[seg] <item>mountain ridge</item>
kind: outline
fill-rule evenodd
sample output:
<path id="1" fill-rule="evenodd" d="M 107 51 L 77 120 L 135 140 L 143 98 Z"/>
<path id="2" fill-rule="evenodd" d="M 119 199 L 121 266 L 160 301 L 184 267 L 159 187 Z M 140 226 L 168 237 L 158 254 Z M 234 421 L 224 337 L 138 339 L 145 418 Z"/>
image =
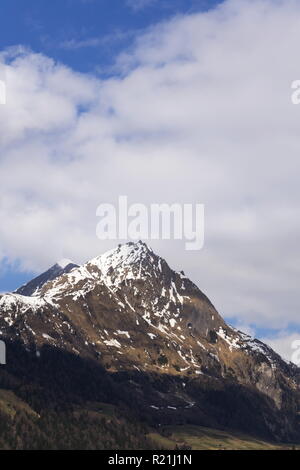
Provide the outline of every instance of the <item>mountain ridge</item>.
<path id="1" fill-rule="evenodd" d="M 64 274 L 70 272 L 74 268 L 78 267 L 78 265 L 73 263 L 69 260 L 61 260 L 55 264 L 46 271 L 20 287 L 13 292 L 25 296 L 31 296 L 38 292 L 43 285 L 47 282 L 56 278 Z"/>
<path id="2" fill-rule="evenodd" d="M 46 346 L 88 359 L 100 365 L 116 380 L 122 379 L 122 387 L 132 391 L 146 421 L 172 423 L 177 420 L 187 420 L 196 424 L 223 424 L 231 406 L 228 402 L 226 412 L 220 408 L 221 404 L 213 402 L 210 413 L 205 408 L 213 396 L 235 396 L 240 391 L 235 400 L 246 400 L 249 408 L 242 413 L 250 413 L 250 398 L 258 403 L 262 416 L 256 416 L 256 420 L 264 431 L 277 439 L 299 434 L 298 411 L 300 407 L 299 392 L 299 368 L 287 363 L 268 346 L 227 325 L 204 293 L 181 272 L 173 271 L 164 259 L 158 256 L 143 242 L 129 242 L 45 282 L 28 297 L 15 293 L 0 296 L 0 329 L 2 336 L 12 341 L 19 341 L 27 348 L 40 355 Z M 236 418 L 240 426 L 246 426 Z"/>

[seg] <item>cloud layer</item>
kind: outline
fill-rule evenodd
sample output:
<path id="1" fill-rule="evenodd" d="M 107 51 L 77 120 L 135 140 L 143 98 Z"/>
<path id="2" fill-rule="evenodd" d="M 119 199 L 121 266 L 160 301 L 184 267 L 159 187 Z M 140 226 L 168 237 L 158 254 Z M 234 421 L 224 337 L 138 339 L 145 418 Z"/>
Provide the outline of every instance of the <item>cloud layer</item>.
<path id="1" fill-rule="evenodd" d="M 185 15 L 155 26 L 139 36 L 133 48 L 116 59 L 116 76 L 105 80 L 89 75 L 81 75 L 61 64 L 54 63 L 51 58 L 18 48 L 2 52 L 1 60 L 6 62 L 7 104 L 0 108 L 0 164 L 1 186 L 0 213 L 0 257 L 21 261 L 23 269 L 41 270 L 57 259 L 66 257 L 80 263 L 113 245 L 101 242 L 95 236 L 97 206 L 102 202 L 116 202 L 119 195 L 128 195 L 129 201 L 145 203 L 199 202 L 206 205 L 206 247 L 198 253 L 184 252 L 184 243 L 166 242 L 152 244 L 176 268 L 184 269 L 214 302 L 221 313 L 244 324 L 281 329 L 298 322 L 300 254 L 298 243 L 300 232 L 299 195 L 300 106 L 291 105 L 291 82 L 300 77 L 300 69 L 297 60 L 297 45 L 300 41 L 300 5 L 297 1 L 231 0 L 209 12 Z"/>

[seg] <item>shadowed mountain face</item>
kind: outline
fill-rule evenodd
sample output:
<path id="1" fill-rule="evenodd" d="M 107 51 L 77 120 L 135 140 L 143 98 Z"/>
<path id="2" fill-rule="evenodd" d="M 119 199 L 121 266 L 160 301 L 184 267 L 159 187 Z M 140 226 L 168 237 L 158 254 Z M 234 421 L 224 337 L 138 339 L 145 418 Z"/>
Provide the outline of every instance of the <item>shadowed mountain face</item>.
<path id="1" fill-rule="evenodd" d="M 15 293 L 25 296 L 31 296 L 38 292 L 44 284 L 66 273 L 68 273 L 74 268 L 79 266 L 73 263 L 68 260 L 63 260 L 63 261 L 55 264 L 48 270 L 35 278 L 15 291 Z"/>
<path id="2" fill-rule="evenodd" d="M 47 349 L 76 357 L 103 371 L 104 377 L 117 387 L 118 393 L 112 392 L 111 397 L 118 395 L 117 402 L 127 409 L 134 411 L 137 420 L 153 425 L 189 423 L 216 427 L 225 426 L 281 440 L 299 439 L 299 368 L 284 361 L 268 346 L 227 325 L 206 296 L 181 272 L 174 271 L 144 243 L 138 242 L 121 246 L 80 266 L 66 266 L 67 272 L 56 275 L 50 270 L 25 288 L 15 293 L 0 296 L 0 331 L 10 344 L 17 342 L 41 362 Z M 15 377 L 22 375 L 20 370 L 12 370 L 9 361 L 5 369 Z M 75 395 L 85 400 L 83 391 L 78 385 Z M 79 373 L 71 368 L 67 374 Z M 60 367 L 58 363 L 52 365 L 54 370 Z M 39 380 L 38 372 L 34 380 Z"/>

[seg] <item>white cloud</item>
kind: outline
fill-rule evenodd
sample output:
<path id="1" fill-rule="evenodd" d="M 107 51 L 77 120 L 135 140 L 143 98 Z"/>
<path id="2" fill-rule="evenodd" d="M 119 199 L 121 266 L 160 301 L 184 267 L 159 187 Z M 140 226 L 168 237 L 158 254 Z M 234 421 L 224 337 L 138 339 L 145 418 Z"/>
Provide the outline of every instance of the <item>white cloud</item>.
<path id="1" fill-rule="evenodd" d="M 209 296 L 223 315 L 239 318 L 240 323 L 284 329 L 290 323 L 298 321 L 300 255 L 298 243 L 300 233 L 299 200 L 299 140 L 300 107 L 291 104 L 291 82 L 300 77 L 296 56 L 300 35 L 300 5 L 295 1 L 231 0 L 212 11 L 179 17 L 152 28 L 139 37 L 134 47 L 118 58 L 117 65 L 123 74 L 102 81 L 90 75 L 81 75 L 46 57 L 26 51 L 6 53 L 7 105 L 0 107 L 0 165 L 1 187 L 0 212 L 0 255 L 21 259 L 24 268 L 43 269 L 57 259 L 65 257 L 81 262 L 112 246 L 98 241 L 95 236 L 97 206 L 102 202 L 116 202 L 120 194 L 127 194 L 130 202 L 197 202 L 206 204 L 206 241 L 204 250 L 198 253 L 184 252 L 184 243 L 163 242 L 151 244 L 177 268 L 184 269 Z"/>
<path id="2" fill-rule="evenodd" d="M 299 366 L 300 364 L 300 334 L 295 333 L 291 334 L 283 331 L 278 334 L 274 337 L 271 338 L 267 337 L 261 340 L 270 346 L 286 360 L 294 363 Z"/>
<path id="3" fill-rule="evenodd" d="M 126 5 L 134 11 L 139 11 L 144 9 L 158 2 L 156 1 L 158 0 L 126 0 Z"/>

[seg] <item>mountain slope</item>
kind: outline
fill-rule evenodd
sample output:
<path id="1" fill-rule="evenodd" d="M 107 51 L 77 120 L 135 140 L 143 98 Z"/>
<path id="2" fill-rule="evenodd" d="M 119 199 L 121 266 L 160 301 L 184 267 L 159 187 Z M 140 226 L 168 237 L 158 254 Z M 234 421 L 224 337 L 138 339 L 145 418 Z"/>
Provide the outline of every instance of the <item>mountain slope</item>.
<path id="1" fill-rule="evenodd" d="M 62 260 L 54 265 L 48 270 L 27 283 L 16 290 L 15 293 L 26 296 L 31 296 L 37 294 L 39 290 L 45 283 L 71 271 L 74 267 L 75 268 L 79 266 L 75 264 L 68 260 Z"/>
<path id="2" fill-rule="evenodd" d="M 188 423 L 209 426 L 227 426 L 275 439 L 294 439 L 299 437 L 299 369 L 281 359 L 271 348 L 228 326 L 205 295 L 182 273 L 174 271 L 144 243 L 138 242 L 121 246 L 45 283 L 29 298 L 16 293 L 0 296 L 0 330 L 4 338 L 19 342 L 41 359 L 46 346 L 88 360 L 98 367 L 102 367 L 122 390 L 122 405 L 132 409 L 132 396 L 139 411 L 138 418 L 151 425 Z"/>

